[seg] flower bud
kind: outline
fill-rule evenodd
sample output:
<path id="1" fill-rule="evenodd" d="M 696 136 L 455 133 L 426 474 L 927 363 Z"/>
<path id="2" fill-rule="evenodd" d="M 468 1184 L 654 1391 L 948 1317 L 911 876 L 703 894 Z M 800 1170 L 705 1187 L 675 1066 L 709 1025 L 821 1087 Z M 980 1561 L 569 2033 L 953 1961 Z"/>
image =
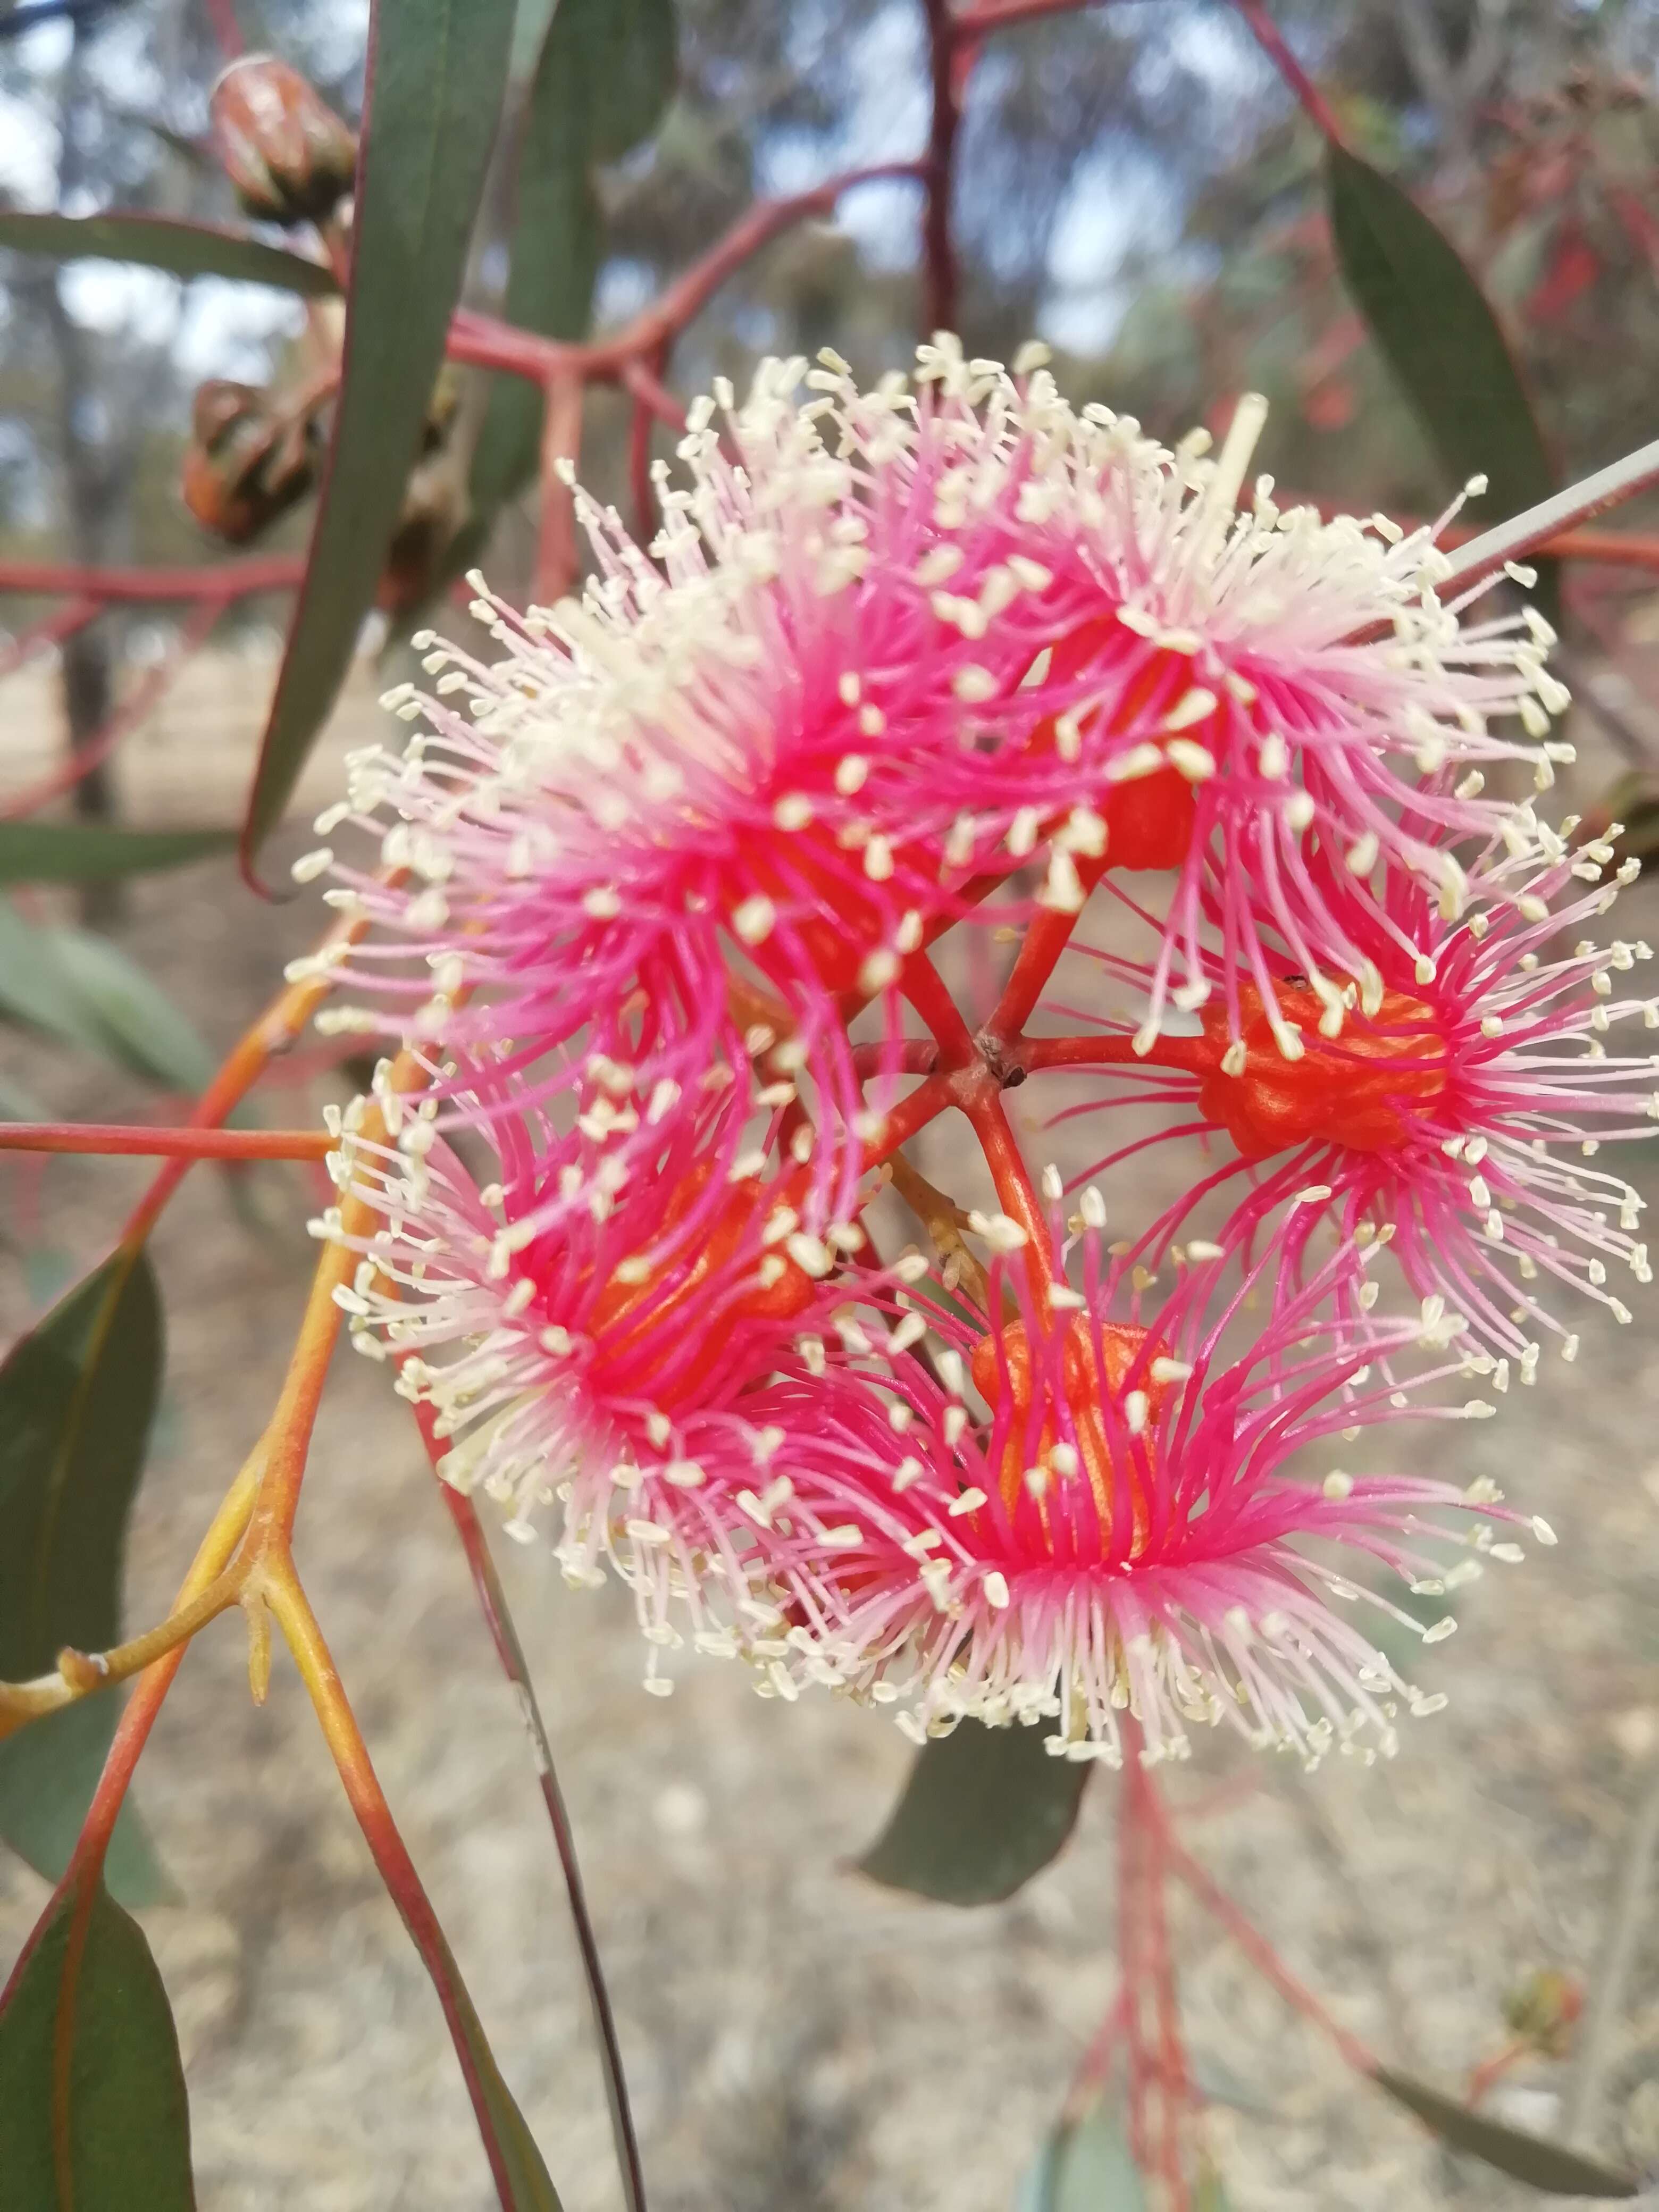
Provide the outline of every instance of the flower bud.
<path id="1" fill-rule="evenodd" d="M 356 136 L 295 69 L 270 55 L 254 55 L 235 61 L 221 75 L 210 99 L 210 118 L 216 149 L 248 214 L 284 224 L 325 221 L 352 186 L 356 162 Z"/>
<path id="2" fill-rule="evenodd" d="M 318 447 L 317 431 L 308 412 L 289 416 L 274 407 L 269 392 L 227 380 L 210 380 L 198 387 L 192 410 L 193 439 L 182 467 L 180 489 L 185 505 L 203 526 L 229 544 L 248 542 L 307 493 L 315 479 Z"/>

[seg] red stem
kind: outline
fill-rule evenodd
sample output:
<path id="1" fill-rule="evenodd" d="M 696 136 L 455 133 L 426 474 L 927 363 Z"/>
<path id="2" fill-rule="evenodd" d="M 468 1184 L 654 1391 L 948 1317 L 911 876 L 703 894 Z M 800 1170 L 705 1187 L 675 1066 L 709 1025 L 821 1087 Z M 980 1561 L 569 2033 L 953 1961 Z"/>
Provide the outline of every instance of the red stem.
<path id="1" fill-rule="evenodd" d="M 101 611 L 99 600 L 90 596 L 76 598 L 24 630 L 0 653 L 0 680 L 19 670 L 41 648 L 62 642 L 93 621 Z"/>
<path id="2" fill-rule="evenodd" d="M 94 598 L 101 602 L 142 602 L 209 599 L 224 605 L 252 593 L 295 588 L 302 579 L 306 562 L 301 556 L 275 556 L 189 567 L 138 566 L 125 568 L 0 559 L 0 593 L 53 596 L 65 592 Z"/>
<path id="3" fill-rule="evenodd" d="M 846 172 L 799 194 L 757 203 L 736 222 L 722 239 L 635 319 L 606 338 L 580 343 L 544 338 L 474 311 L 460 310 L 452 324 L 448 349 L 451 359 L 544 381 L 550 372 L 566 371 L 592 380 L 618 380 L 630 361 L 650 358 L 679 334 L 745 261 L 780 234 L 801 222 L 832 214 L 842 195 L 862 183 L 896 178 L 921 178 L 925 165 L 911 161 L 876 164 Z"/>
<path id="4" fill-rule="evenodd" d="M 540 457 L 540 514 L 534 597 L 544 606 L 551 606 L 566 595 L 580 575 L 580 562 L 577 541 L 573 490 L 563 472 L 579 459 L 582 426 L 584 387 L 580 379 L 562 373 L 550 374 L 544 387 L 544 415 Z"/>
<path id="5" fill-rule="evenodd" d="M 904 996 L 930 1029 L 939 1048 L 936 1064 L 945 1070 L 954 1070 L 976 1064 L 981 1057 L 967 1025 L 941 977 L 925 952 L 910 954 L 904 961 L 901 985 Z"/>
<path id="6" fill-rule="evenodd" d="M 929 147 L 923 171 L 927 192 L 923 231 L 926 332 L 955 331 L 957 317 L 957 267 L 951 225 L 954 150 L 959 118 L 953 64 L 955 31 L 950 0 L 922 0 L 928 33 L 932 101 Z"/>
<path id="7" fill-rule="evenodd" d="M 1164 1845 L 1170 1867 L 1201 1905 L 1218 1921 L 1255 1967 L 1292 2008 L 1320 2027 L 1330 2039 L 1342 2057 L 1356 2071 L 1370 2076 L 1376 2073 L 1378 2061 L 1358 2039 L 1340 2025 L 1282 1961 L 1274 1949 L 1166 1826 Z"/>
<path id="8" fill-rule="evenodd" d="M 143 678 L 131 695 L 108 718 L 103 726 L 86 744 L 76 746 L 58 768 L 0 805 L 0 820 L 13 820 L 33 814 L 69 790 L 101 765 L 128 735 L 143 723 L 182 668 L 203 644 L 224 610 L 221 602 L 206 599 L 193 609 L 174 649 Z"/>
<path id="9" fill-rule="evenodd" d="M 245 51 L 245 45 L 234 9 L 234 0 L 205 0 L 205 11 L 222 52 L 227 61 L 234 60 Z"/>
<path id="10" fill-rule="evenodd" d="M 1091 0 L 1001 0 L 1001 4 L 985 4 L 983 0 L 980 6 L 964 10 L 954 20 L 954 36 L 959 40 L 981 38 L 992 32 L 1062 15 L 1079 12 Z"/>
<path id="11" fill-rule="evenodd" d="M 1331 108 L 1302 67 L 1268 14 L 1263 0 L 1232 0 L 1232 4 L 1280 75 L 1305 113 L 1330 143 L 1340 147 L 1344 143 L 1342 131 Z"/>
<path id="12" fill-rule="evenodd" d="M 981 1080 L 969 1086 L 957 1086 L 957 1101 L 970 1121 L 985 1157 L 1004 1213 L 1026 1231 L 1026 1257 L 1035 1291 L 1043 1311 L 1047 1313 L 1050 1275 L 1048 1255 L 1048 1226 L 994 1078 L 981 1067 Z"/>
<path id="13" fill-rule="evenodd" d="M 0 1122 L 0 1151 L 108 1156 L 136 1156 L 178 1159 L 264 1160 L 304 1161 L 323 1158 L 336 1141 L 324 1132 L 296 1129 L 234 1131 L 216 1128 L 154 1128 L 135 1125 Z"/>
<path id="14" fill-rule="evenodd" d="M 987 1026 L 992 1036 L 1004 1042 L 1019 1036 L 1072 938 L 1081 912 L 1062 912 L 1044 908 L 1031 920 L 1001 998 Z M 1100 880 L 1110 863 L 1105 859 L 1085 860 L 1078 867 L 1079 880 L 1085 899 Z"/>
<path id="15" fill-rule="evenodd" d="M 1146 1826 L 1147 1860 L 1147 1951 L 1156 2012 L 1158 2041 L 1158 2073 L 1161 2103 L 1160 2164 L 1168 2198 L 1168 2212 L 1188 2212 L 1188 2199 L 1181 2155 L 1181 2126 L 1190 2107 L 1191 2095 L 1187 2062 L 1180 2031 L 1179 2008 L 1166 1917 L 1167 1826 L 1152 1778 L 1138 1757 L 1132 1761 L 1130 1779 Z"/>
<path id="16" fill-rule="evenodd" d="M 1012 1055 L 1029 1074 L 1057 1068 L 1096 1066 L 1122 1066 L 1170 1068 L 1196 1074 L 1210 1073 L 1217 1065 L 1216 1051 L 1204 1036 L 1172 1036 L 1160 1034 L 1146 1054 L 1136 1054 L 1130 1036 L 1113 1035 L 1080 1035 L 1014 1040 Z"/>
<path id="17" fill-rule="evenodd" d="M 664 361 L 660 354 L 655 360 L 632 359 L 620 371 L 621 381 L 635 398 L 635 423 L 643 416 L 647 427 L 645 446 L 647 465 L 648 470 L 648 426 L 653 416 L 677 433 L 684 434 L 687 422 L 686 404 L 660 380 Z"/>

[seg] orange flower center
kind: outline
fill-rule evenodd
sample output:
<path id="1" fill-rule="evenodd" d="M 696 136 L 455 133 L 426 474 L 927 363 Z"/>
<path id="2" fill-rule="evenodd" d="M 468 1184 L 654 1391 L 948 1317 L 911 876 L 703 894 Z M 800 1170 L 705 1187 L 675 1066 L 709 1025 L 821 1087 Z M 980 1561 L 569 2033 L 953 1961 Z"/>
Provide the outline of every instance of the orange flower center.
<path id="1" fill-rule="evenodd" d="M 695 1390 L 706 1376 L 708 1364 L 744 1322 L 787 1322 L 810 1308 L 817 1291 L 816 1280 L 788 1255 L 783 1236 L 763 1247 L 757 1232 L 776 1209 L 790 1205 L 790 1184 L 764 1185 L 750 1179 L 735 1185 L 708 1224 L 688 1246 L 677 1248 L 635 1279 L 635 1272 L 613 1273 L 593 1304 L 589 1332 L 603 1346 L 606 1367 L 629 1369 L 629 1385 L 668 1407 Z M 711 1172 L 707 1163 L 685 1177 L 666 1212 L 662 1233 L 665 1239 L 690 1211 Z M 722 1278 L 746 1255 L 740 1290 L 723 1287 Z M 684 1358 L 688 1336 L 696 1347 L 694 1358 Z"/>
<path id="2" fill-rule="evenodd" d="M 1413 1117 L 1443 1097 L 1449 1081 L 1448 1048 L 1433 1007 L 1411 994 L 1387 991 L 1375 1016 L 1348 1011 L 1340 1036 L 1328 1040 L 1317 1032 L 1324 1006 L 1308 985 L 1294 983 L 1277 988 L 1280 1013 L 1302 1030 L 1303 1056 L 1286 1060 L 1279 1048 L 1259 991 L 1249 985 L 1240 992 L 1240 1023 L 1246 1065 L 1237 1076 L 1224 1073 L 1219 1063 L 1228 1044 L 1225 1009 L 1214 1005 L 1203 1014 L 1204 1035 L 1215 1051 L 1216 1063 L 1200 1081 L 1200 1106 L 1207 1118 L 1226 1128 L 1241 1153 L 1252 1159 L 1316 1140 L 1367 1152 L 1387 1152 L 1407 1141 Z"/>
<path id="3" fill-rule="evenodd" d="M 1149 1517 L 1145 1490 L 1146 1447 L 1128 1449 L 1132 1437 L 1157 1421 L 1170 1385 L 1154 1376 L 1142 1354 L 1149 1332 L 1128 1324 L 1101 1323 L 1079 1314 L 1067 1323 L 1059 1360 L 1035 1375 L 1027 1326 L 1018 1320 L 976 1342 L 969 1363 L 974 1385 L 994 1413 L 1006 1415 L 1006 1433 L 996 1480 L 1011 1520 L 1036 1511 L 1048 1529 L 1048 1486 L 1075 1480 L 1087 1481 L 1099 1518 L 1103 1546 L 1126 1509 L 1133 1517 L 1131 1557 L 1143 1547 Z M 1076 1473 L 1054 1466 L 1054 1449 L 1063 1442 L 1077 1453 Z M 1062 1392 L 1072 1434 L 1063 1437 L 1054 1394 Z M 1032 1401 L 1040 1390 L 1045 1401 L 1035 1437 L 1032 1432 Z"/>

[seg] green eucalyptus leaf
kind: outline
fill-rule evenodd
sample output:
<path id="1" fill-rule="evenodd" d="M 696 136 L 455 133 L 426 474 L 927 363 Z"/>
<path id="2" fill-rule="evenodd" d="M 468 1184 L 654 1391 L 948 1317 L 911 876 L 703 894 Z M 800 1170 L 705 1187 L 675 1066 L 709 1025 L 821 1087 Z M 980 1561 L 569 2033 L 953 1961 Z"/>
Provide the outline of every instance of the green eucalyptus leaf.
<path id="1" fill-rule="evenodd" d="M 110 940 L 89 932 L 62 927 L 49 933 L 54 953 L 83 1007 L 106 1034 L 113 1054 L 137 1073 L 173 1090 L 194 1094 L 206 1087 L 216 1069 L 216 1060 L 193 1024 L 153 981 Z"/>
<path id="2" fill-rule="evenodd" d="M 1015 2212 L 1148 2212 L 1148 2199 L 1142 2175 L 1135 2164 L 1118 2112 L 1103 2099 L 1076 2124 L 1060 2123 L 1051 2131 L 1021 2184 Z"/>
<path id="3" fill-rule="evenodd" d="M 163 1366 L 162 1312 L 148 1259 L 119 1253 L 70 1292 L 10 1352 L 0 1368 L 0 1679 L 19 1680 L 50 1671 L 64 1645 L 96 1651 L 119 1639 L 121 1573 L 127 1520 L 143 1468 Z M 100 1770 L 118 1711 L 116 1698 L 105 1693 L 37 1722 L 0 1744 L 0 1837 L 49 1879 L 62 1875 Z M 149 1903 L 170 1893 L 134 1815 L 125 1809 L 111 1846 L 111 1880 L 128 1902 Z"/>
<path id="4" fill-rule="evenodd" d="M 1637 2179 L 1613 2169 L 1570 2147 L 1527 2131 L 1504 2125 L 1427 2084 L 1389 2068 L 1378 2068 L 1372 2077 L 1382 2089 L 1411 2112 L 1444 2143 L 1541 2192 L 1587 2198 L 1628 2199 L 1638 2195 L 1642 2185 Z"/>
<path id="5" fill-rule="evenodd" d="M 1092 1766 L 1050 1754 L 1048 1731 L 1036 1726 L 989 1727 L 965 1719 L 949 1735 L 929 1741 L 919 1753 L 905 1789 L 881 1835 L 858 1863 L 860 1870 L 884 1885 L 959 1906 L 978 1905 L 1006 1899 L 1053 1860 L 1070 1836 Z"/>
<path id="6" fill-rule="evenodd" d="M 46 881 L 78 884 L 105 882 L 137 873 L 170 870 L 230 849 L 235 843 L 235 832 L 215 829 L 132 830 L 78 823 L 21 820 L 0 822 L 0 884 Z"/>
<path id="7" fill-rule="evenodd" d="M 619 159 L 654 131 L 673 92 L 677 64 L 677 32 L 672 0 L 559 0 L 529 89 L 516 173 L 516 205 L 503 313 L 507 321 L 547 337 L 578 341 L 589 331 L 594 285 L 603 252 L 602 221 L 592 173 L 596 165 Z M 497 376 L 474 455 L 469 488 L 473 518 L 454 561 L 458 572 L 480 547 L 500 507 L 532 479 L 538 464 L 543 402 L 540 392 L 520 379 Z"/>
<path id="8" fill-rule="evenodd" d="M 1543 500 L 1557 489 L 1557 477 L 1521 375 L 1492 307 L 1455 247 L 1405 191 L 1360 158 L 1333 142 L 1325 149 L 1328 206 L 1337 258 L 1346 289 L 1410 402 L 1454 487 L 1480 473 L 1489 488 L 1471 512 L 1500 520 Z M 1540 600 L 1554 595 L 1553 564 L 1540 577 Z"/>
<path id="9" fill-rule="evenodd" d="M 377 0 L 373 13 L 341 385 L 309 555 L 254 778 L 242 843 L 250 860 L 280 817 L 348 669 L 399 517 L 410 468 L 416 459 L 457 296 L 507 76 L 514 0 Z"/>
<path id="10" fill-rule="evenodd" d="M 150 266 L 182 277 L 209 276 L 271 286 L 313 298 L 337 295 L 339 283 L 331 268 L 292 252 L 238 232 L 202 222 L 137 213 L 112 212 L 81 216 L 0 210 L 0 247 L 59 260 L 98 258 Z"/>
<path id="11" fill-rule="evenodd" d="M 71 1941 L 80 1891 L 54 1898 L 0 2006 L 0 2195 L 8 2212 L 194 2212 L 188 2109 L 176 2030 L 164 1986 L 143 1932 L 100 1885 L 85 1901 L 84 1946 Z"/>

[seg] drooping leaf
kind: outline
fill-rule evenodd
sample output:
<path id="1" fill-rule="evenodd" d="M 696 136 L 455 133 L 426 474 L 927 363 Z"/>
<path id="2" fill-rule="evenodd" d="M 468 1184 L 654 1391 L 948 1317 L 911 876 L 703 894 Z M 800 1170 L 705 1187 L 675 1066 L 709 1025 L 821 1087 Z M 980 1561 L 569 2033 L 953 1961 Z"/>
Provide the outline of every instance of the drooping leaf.
<path id="1" fill-rule="evenodd" d="M 153 980 L 112 943 L 92 933 L 64 927 L 49 933 L 53 951 L 83 1006 L 107 1036 L 115 1054 L 135 1072 L 175 1091 L 193 1093 L 204 1088 L 214 1073 L 216 1060 L 195 1027 Z"/>
<path id="2" fill-rule="evenodd" d="M 1103 2099 L 1076 2125 L 1056 2124 L 1022 2181 L 1014 2212 L 1147 2212 L 1148 2202 L 1143 2178 L 1135 2164 L 1117 2112 Z"/>
<path id="3" fill-rule="evenodd" d="M 180 276 L 210 276 L 276 287 L 313 298 L 337 295 L 340 286 L 331 269 L 289 250 L 214 224 L 141 214 L 118 212 L 79 216 L 0 210 L 0 247 L 61 260 L 92 258 L 151 266 Z"/>
<path id="4" fill-rule="evenodd" d="M 1443 2142 L 1535 2190 L 1570 2197 L 1604 2199 L 1627 2199 L 1637 2196 L 1642 2185 L 1636 2178 L 1620 2172 L 1564 2144 L 1499 2123 L 1429 2085 L 1388 2068 L 1378 2068 L 1372 2077 L 1380 2087 L 1409 2110 Z"/>
<path id="5" fill-rule="evenodd" d="M 1492 307 L 1456 250 L 1407 192 L 1360 158 L 1332 142 L 1326 149 L 1328 205 L 1336 254 L 1346 287 L 1425 430 L 1454 489 L 1477 473 L 1487 477 L 1489 489 L 1472 511 L 1499 520 L 1546 498 L 1557 488 L 1557 478 L 1521 376 Z M 1540 598 L 1553 591 L 1553 576 L 1540 573 Z"/>
<path id="6" fill-rule="evenodd" d="M 514 0 L 379 0 L 372 16 L 341 387 L 309 554 L 251 794 L 243 847 L 250 859 L 278 819 L 346 672 L 393 533 L 440 366 L 505 86 L 514 16 Z"/>
<path id="7" fill-rule="evenodd" d="M 879 1882 L 949 1904 L 967 1906 L 995 1902 L 1012 1894 L 1055 1856 L 1071 1833 L 1092 1766 L 1049 1754 L 1048 1732 L 1038 1727 L 989 1728 L 966 1719 L 950 1735 L 930 1741 L 920 1751 L 905 1789 L 882 1834 L 858 1863 L 860 1870 Z"/>
<path id="8" fill-rule="evenodd" d="M 52 823 L 23 820 L 0 822 L 0 884 L 47 881 L 80 884 L 107 881 L 132 874 L 173 869 L 227 849 L 234 844 L 234 832 L 215 829 L 185 829 L 150 831 L 112 829 L 76 823 Z"/>
<path id="9" fill-rule="evenodd" d="M 112 1048 L 109 1036 L 82 1002 L 56 951 L 50 932 L 28 923 L 9 899 L 0 896 L 0 1017 L 29 1024 L 63 1042 L 107 1055 Z"/>
<path id="10" fill-rule="evenodd" d="M 0 1679 L 20 1680 L 50 1670 L 64 1644 L 96 1651 L 119 1638 L 120 1578 L 127 1518 L 142 1469 L 159 1390 L 163 1357 L 161 1306 L 148 1259 L 118 1254 L 65 1297 L 0 1364 Z M 52 1879 L 63 1874 L 118 1716 L 114 1699 L 103 1696 L 34 1723 L 0 1746 L 0 1838 Z M 149 1902 L 166 1890 L 146 1841 L 125 1813 L 112 1845 L 112 1878 L 131 1902 Z"/>
<path id="11" fill-rule="evenodd" d="M 141 1929 L 100 1886 L 94 1894 L 77 1971 L 72 1971 L 70 1937 L 74 1892 L 54 1901 L 0 2013 L 0 2170 L 7 2212 L 194 2212 L 187 2102 L 173 2018 L 159 1972 Z M 66 2048 L 69 2064 L 60 2078 L 58 2063 Z"/>
<path id="12" fill-rule="evenodd" d="M 540 52 L 527 101 L 516 174 L 516 208 L 503 312 L 507 321 L 550 337 L 580 340 L 589 330 L 594 284 L 603 251 L 602 225 L 592 173 L 596 165 L 619 159 L 654 131 L 673 91 L 677 63 L 677 30 L 672 0 L 560 0 Z M 524 487 L 535 471 L 540 436 L 542 395 L 523 380 L 497 375 L 472 463 L 469 489 L 472 514 L 459 567 L 480 546 L 501 504 Z"/>

